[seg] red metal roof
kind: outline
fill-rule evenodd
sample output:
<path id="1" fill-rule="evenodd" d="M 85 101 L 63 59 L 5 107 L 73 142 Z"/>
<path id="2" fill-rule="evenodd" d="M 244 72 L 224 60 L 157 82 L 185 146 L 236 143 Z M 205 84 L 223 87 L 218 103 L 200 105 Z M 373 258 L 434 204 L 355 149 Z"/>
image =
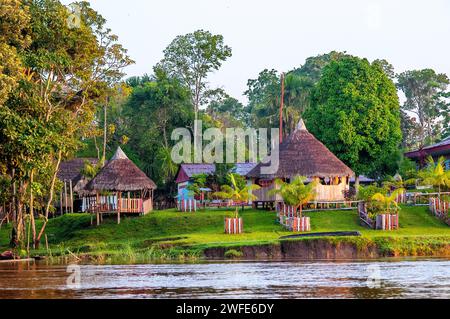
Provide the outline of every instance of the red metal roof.
<path id="1" fill-rule="evenodd" d="M 416 150 L 408 152 L 405 153 L 405 156 L 411 158 L 421 158 L 425 157 L 429 155 L 437 155 L 450 154 L 450 137 L 445 138 L 447 139 L 442 140 L 442 141 L 432 145 L 424 147 L 421 149 Z"/>

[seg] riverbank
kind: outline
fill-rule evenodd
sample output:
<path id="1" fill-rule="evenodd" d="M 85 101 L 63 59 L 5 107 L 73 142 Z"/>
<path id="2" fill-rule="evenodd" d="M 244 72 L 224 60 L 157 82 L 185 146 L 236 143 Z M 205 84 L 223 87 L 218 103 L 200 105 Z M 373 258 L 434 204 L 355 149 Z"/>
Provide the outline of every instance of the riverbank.
<path id="1" fill-rule="evenodd" d="M 40 250 L 30 252 L 30 256 L 45 256 L 49 258 L 77 258 L 91 260 L 98 262 L 148 262 L 157 260 L 218 259 L 228 258 L 243 259 L 267 259 L 298 258 L 307 260 L 318 259 L 363 259 L 396 256 L 429 256 L 450 257 L 450 227 L 429 214 L 426 207 L 414 207 L 404 206 L 400 212 L 400 229 L 396 231 L 376 231 L 360 226 L 356 211 L 340 211 L 312 212 L 305 214 L 311 217 L 312 232 L 341 231 L 358 231 L 363 235 L 359 237 L 316 237 L 280 240 L 280 237 L 292 234 L 277 223 L 275 212 L 247 209 L 240 214 L 244 221 L 244 233 L 239 235 L 228 235 L 223 233 L 223 217 L 235 215 L 231 210 L 209 210 L 192 213 L 181 213 L 173 210 L 157 211 L 141 217 L 125 217 L 118 226 L 114 218 L 106 219 L 100 227 L 91 226 L 91 216 L 87 214 L 70 214 L 49 220 L 47 231 L 49 246 L 48 251 L 43 243 Z M 0 249 L 6 250 L 9 240 L 10 228 L 3 226 L 0 232 Z"/>

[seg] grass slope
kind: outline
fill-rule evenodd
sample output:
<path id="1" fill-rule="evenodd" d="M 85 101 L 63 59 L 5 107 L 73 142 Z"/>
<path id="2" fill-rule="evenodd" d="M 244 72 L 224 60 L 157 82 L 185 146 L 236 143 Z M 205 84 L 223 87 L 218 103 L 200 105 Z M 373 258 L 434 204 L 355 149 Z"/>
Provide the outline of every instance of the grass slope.
<path id="1" fill-rule="evenodd" d="M 86 214 L 70 214 L 50 220 L 47 229 L 48 239 L 52 255 L 63 255 L 69 252 L 101 256 L 119 254 L 132 259 L 135 254 L 143 254 L 150 258 L 170 258 L 181 254 L 198 256 L 204 248 L 212 247 L 254 245 L 278 242 L 280 236 L 291 234 L 276 222 L 275 212 L 247 209 L 240 214 L 244 221 L 245 234 L 235 235 L 227 235 L 223 233 L 224 216 L 233 216 L 234 212 L 225 210 L 209 210 L 192 213 L 182 213 L 171 210 L 153 212 L 145 216 L 123 218 L 120 225 L 117 225 L 114 218 L 106 219 L 100 227 L 90 226 L 91 216 Z M 431 248 L 435 244 L 450 243 L 450 227 L 429 214 L 426 207 L 412 207 L 404 206 L 400 213 L 400 229 L 396 231 L 375 231 L 360 226 L 356 211 L 337 211 L 309 212 L 313 232 L 355 230 L 360 231 L 367 242 L 375 242 L 383 249 L 407 249 L 412 252 L 417 245 L 426 245 Z M 0 231 L 0 248 L 7 249 L 10 228 L 4 225 Z M 42 250 L 33 253 L 38 254 L 48 253 Z"/>

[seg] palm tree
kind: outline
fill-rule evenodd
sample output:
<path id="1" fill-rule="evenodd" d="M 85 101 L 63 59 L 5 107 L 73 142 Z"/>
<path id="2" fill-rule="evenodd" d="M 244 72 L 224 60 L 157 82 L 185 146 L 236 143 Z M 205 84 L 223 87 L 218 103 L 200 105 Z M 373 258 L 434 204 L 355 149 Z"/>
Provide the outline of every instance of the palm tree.
<path id="1" fill-rule="evenodd" d="M 430 155 L 427 160 L 427 167 L 419 171 L 418 175 L 420 180 L 423 185 L 431 185 L 438 188 L 439 200 L 441 197 L 441 188 L 442 186 L 446 187 L 450 187 L 450 170 L 446 171 L 444 168 L 445 157 L 440 157 L 436 163 Z"/>
<path id="2" fill-rule="evenodd" d="M 229 185 L 221 185 L 221 191 L 213 193 L 213 195 L 223 199 L 228 199 L 237 202 L 247 202 L 250 200 L 255 200 L 258 198 L 252 194 L 252 190 L 260 189 L 260 186 L 255 184 L 247 185 L 243 187 L 239 187 L 238 183 L 236 181 L 234 174 L 230 172 L 229 177 L 231 182 L 231 186 Z M 238 216 L 238 206 L 236 206 L 235 214 L 235 218 L 239 217 Z"/>
<path id="3" fill-rule="evenodd" d="M 299 217 L 303 216 L 302 215 L 302 206 L 315 198 L 315 187 L 318 181 L 314 181 L 306 185 L 303 183 L 306 181 L 306 177 L 298 176 L 289 183 L 287 183 L 280 179 L 276 179 L 275 183 L 279 188 L 269 191 L 269 195 L 275 195 L 279 194 L 287 205 L 294 207 L 295 213 L 299 207 L 300 213 Z"/>
<path id="4" fill-rule="evenodd" d="M 377 193 L 372 196 L 371 199 L 380 203 L 385 207 L 386 212 L 390 213 L 391 211 L 391 205 L 393 204 L 395 209 L 395 213 L 398 213 L 399 207 L 397 202 L 396 201 L 397 196 L 405 191 L 404 190 L 403 188 L 399 188 L 395 190 L 389 195 L 385 195 L 381 193 Z"/>
<path id="5" fill-rule="evenodd" d="M 166 146 L 162 145 L 161 149 L 160 147 L 156 156 L 157 161 L 155 165 L 157 165 L 160 170 L 163 177 L 163 181 L 166 182 L 173 180 L 174 177 L 177 172 L 178 168 L 178 165 L 174 163 L 171 157 L 171 148 Z"/>

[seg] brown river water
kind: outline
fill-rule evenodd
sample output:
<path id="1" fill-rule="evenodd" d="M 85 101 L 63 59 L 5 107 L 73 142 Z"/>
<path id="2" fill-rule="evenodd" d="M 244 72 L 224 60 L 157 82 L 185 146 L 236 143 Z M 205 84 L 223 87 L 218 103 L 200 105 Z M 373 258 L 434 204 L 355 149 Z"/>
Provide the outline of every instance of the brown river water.
<path id="1" fill-rule="evenodd" d="M 450 259 L 391 259 L 389 260 L 322 262 L 283 261 L 215 262 L 123 265 L 50 265 L 40 262 L 0 263 L 0 298 L 198 298 L 432 298 L 450 298 Z"/>

